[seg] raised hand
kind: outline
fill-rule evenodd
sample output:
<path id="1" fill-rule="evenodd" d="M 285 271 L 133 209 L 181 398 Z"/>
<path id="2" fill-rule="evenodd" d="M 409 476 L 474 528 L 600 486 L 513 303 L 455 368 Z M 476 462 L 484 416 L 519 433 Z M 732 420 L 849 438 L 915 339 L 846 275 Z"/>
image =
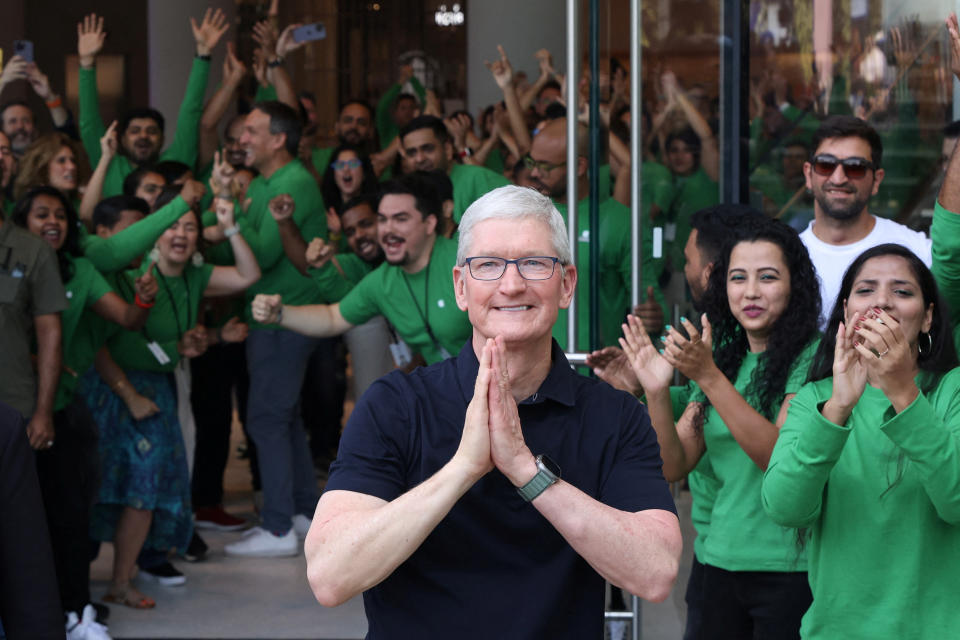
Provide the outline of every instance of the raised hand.
<path id="1" fill-rule="evenodd" d="M 586 365 L 592 369 L 595 375 L 615 388 L 637 395 L 644 391 L 624 351 L 618 347 L 609 346 L 589 354 L 586 359 Z"/>
<path id="2" fill-rule="evenodd" d="M 917 356 L 916 351 L 904 335 L 900 323 L 883 310 L 876 308 L 869 311 L 854 327 L 854 333 L 863 340 L 854 340 L 854 346 L 874 385 L 881 389 L 898 411 L 906 407 L 916 396 L 918 391 L 914 381 L 917 369 L 916 362 Z"/>
<path id="3" fill-rule="evenodd" d="M 400 67 L 398 79 L 398 84 L 403 85 L 410 80 L 413 76 L 413 67 L 411 64 L 407 64 Z"/>
<path id="4" fill-rule="evenodd" d="M 661 392 L 668 389 L 673 375 L 673 366 L 664 356 L 659 353 L 653 344 L 641 320 L 632 314 L 627 316 L 627 323 L 622 325 L 623 337 L 619 341 L 628 362 L 636 379 L 647 393 Z"/>
<path id="5" fill-rule="evenodd" d="M 328 231 L 331 233 L 340 233 L 342 228 L 341 220 L 334 207 L 328 207 L 326 211 L 326 216 Z"/>
<path id="6" fill-rule="evenodd" d="M 148 306 L 155 301 L 158 290 L 158 285 L 154 273 L 156 262 L 151 262 L 145 272 L 135 280 L 135 292 L 140 301 Z"/>
<path id="7" fill-rule="evenodd" d="M 50 100 L 53 95 L 48 78 L 39 68 L 35 63 L 29 63 L 26 67 L 26 78 L 37 95 L 46 102 Z"/>
<path id="8" fill-rule="evenodd" d="M 466 141 L 467 133 L 470 129 L 470 121 L 467 115 L 462 113 L 455 116 L 450 117 L 443 120 L 445 126 L 453 139 L 455 148 L 459 150 L 466 147 Z"/>
<path id="9" fill-rule="evenodd" d="M 219 332 L 220 339 L 226 343 L 234 343 L 243 342 L 247 337 L 249 332 L 249 328 L 247 324 L 243 322 L 237 317 L 231 317 L 224 325 Z"/>
<path id="10" fill-rule="evenodd" d="M 526 444 L 523 435 L 516 402 L 513 395 L 506 360 L 506 351 L 502 337 L 498 336 L 495 340 L 491 353 L 491 380 L 488 391 L 490 454 L 493 463 L 515 486 L 519 486 L 529 480 L 536 471 L 533 456 Z"/>
<path id="11" fill-rule="evenodd" d="M 832 371 L 832 395 L 823 408 L 823 415 L 837 424 L 843 424 L 849 416 L 865 389 L 867 370 L 860 355 L 854 345 L 856 326 L 861 320 L 860 314 L 856 311 L 846 324 L 842 322 L 838 326 Z M 877 358 L 871 352 L 870 358 Z"/>
<path id="12" fill-rule="evenodd" d="M 214 200 L 215 212 L 218 225 L 224 230 L 235 227 L 234 208 L 234 200 L 222 197 L 218 197 Z"/>
<path id="13" fill-rule="evenodd" d="M 453 459 L 460 462 L 465 468 L 469 476 L 478 479 L 493 469 L 493 462 L 491 458 L 491 439 L 489 431 L 489 389 L 492 385 L 491 355 L 494 344 L 493 339 L 488 339 L 481 351 L 478 371 L 473 398 L 467 407 L 461 441 Z"/>
<path id="14" fill-rule="evenodd" d="M 282 296 L 279 294 L 267 295 L 269 294 L 257 294 L 251 304 L 252 315 L 255 321 L 262 324 L 273 324 L 278 323 L 282 308 Z"/>
<path id="15" fill-rule="evenodd" d="M 235 168 L 226 160 L 226 155 L 217 150 L 214 154 L 213 169 L 211 174 L 210 183 L 211 188 L 215 196 L 229 198 L 232 193 L 232 182 L 237 172 Z"/>
<path id="16" fill-rule="evenodd" d="M 504 89 L 510 86 L 513 80 L 513 69 L 505 51 L 501 44 L 496 47 L 500 55 L 500 59 L 493 62 L 485 61 L 485 65 L 490 69 L 495 81 L 500 88 Z"/>
<path id="17" fill-rule="evenodd" d="M 307 41 L 299 42 L 294 41 L 293 31 L 303 25 L 296 23 L 287 26 L 280 35 L 276 43 L 276 47 L 275 51 L 277 56 L 281 58 L 285 58 L 290 53 L 306 45 Z"/>
<path id="18" fill-rule="evenodd" d="M 15 80 L 24 79 L 28 79 L 28 72 L 29 64 L 19 56 L 13 56 L 3 68 L 2 74 L 0 74 L 0 88 Z"/>
<path id="19" fill-rule="evenodd" d="M 326 243 L 323 239 L 318 237 L 313 239 L 308 246 L 305 255 L 305 259 L 309 267 L 319 269 L 326 265 L 334 255 L 334 247 Z"/>
<path id="20" fill-rule="evenodd" d="M 687 377 L 699 383 L 709 376 L 720 373 L 713 359 L 712 348 L 712 328 L 705 312 L 701 317 L 703 328 L 702 335 L 690 321 L 683 317 L 680 321 L 690 338 L 685 338 L 675 327 L 668 327 L 668 334 L 663 338 L 664 344 L 664 357 L 669 363 Z"/>
<path id="21" fill-rule="evenodd" d="M 280 194 L 271 199 L 268 204 L 268 208 L 275 221 L 280 222 L 290 218 L 295 214 L 295 203 L 292 197 L 288 194 Z"/>
<path id="22" fill-rule="evenodd" d="M 266 75 L 268 70 L 266 57 L 262 49 L 258 48 L 254 50 L 253 61 L 253 72 L 258 84 L 262 87 L 267 87 L 271 85 Z"/>
<path id="23" fill-rule="evenodd" d="M 192 207 L 196 205 L 204 195 L 206 190 L 202 183 L 195 180 L 188 179 L 183 183 L 180 194 L 182 198 L 188 205 Z"/>
<path id="24" fill-rule="evenodd" d="M 247 68 L 239 59 L 236 55 L 234 43 L 228 40 L 226 49 L 226 53 L 223 64 L 223 73 L 224 83 L 235 86 L 240 84 L 247 72 Z"/>
<path id="25" fill-rule="evenodd" d="M 199 26 L 194 18 L 190 18 L 191 27 L 196 44 L 196 55 L 209 56 L 220 39 L 229 28 L 229 24 L 223 11 L 219 8 L 213 11 L 208 7 Z"/>
<path id="26" fill-rule="evenodd" d="M 261 56 L 264 62 L 270 62 L 276 55 L 276 48 L 278 36 L 276 29 L 269 21 L 264 20 L 256 23 L 253 28 L 253 32 L 252 36 L 254 40 L 259 46 L 261 50 Z"/>
<path id="27" fill-rule="evenodd" d="M 93 66 L 96 57 L 102 49 L 106 35 L 103 18 L 92 13 L 84 17 L 84 20 L 77 25 L 78 39 L 78 56 L 80 65 L 85 68 L 89 68 Z"/>
<path id="28" fill-rule="evenodd" d="M 537 60 L 541 76 L 551 77 L 555 75 L 555 70 L 553 66 L 552 55 L 547 49 L 543 48 L 535 52 L 534 56 Z"/>
<path id="29" fill-rule="evenodd" d="M 634 307 L 633 314 L 643 321 L 643 326 L 653 335 L 659 334 L 663 327 L 664 321 L 664 316 L 662 307 L 655 299 L 653 286 L 647 286 L 647 299 Z"/>
<path id="30" fill-rule="evenodd" d="M 118 123 L 115 119 L 107 129 L 105 133 L 100 139 L 101 153 L 102 157 L 107 159 L 108 161 L 115 156 L 118 148 L 117 128 Z"/>

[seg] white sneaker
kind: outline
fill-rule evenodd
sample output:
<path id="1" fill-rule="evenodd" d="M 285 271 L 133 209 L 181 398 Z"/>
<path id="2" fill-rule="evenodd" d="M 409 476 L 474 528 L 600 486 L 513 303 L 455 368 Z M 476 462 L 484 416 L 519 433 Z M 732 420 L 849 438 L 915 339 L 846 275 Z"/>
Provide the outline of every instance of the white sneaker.
<path id="1" fill-rule="evenodd" d="M 297 514 L 292 517 L 293 529 L 299 539 L 305 539 L 310 528 L 312 520 L 303 514 Z"/>
<path id="2" fill-rule="evenodd" d="M 297 555 L 299 550 L 297 536 L 292 528 L 283 536 L 277 536 L 260 527 L 255 527 L 248 532 L 241 541 L 226 545 L 225 550 L 226 555 L 246 557 L 284 557 Z"/>
<path id="3" fill-rule="evenodd" d="M 84 608 L 80 619 L 75 612 L 69 612 L 67 616 L 66 629 L 66 636 L 67 640 L 112 640 L 105 626 L 96 621 L 96 611 L 92 605 L 88 604 Z"/>

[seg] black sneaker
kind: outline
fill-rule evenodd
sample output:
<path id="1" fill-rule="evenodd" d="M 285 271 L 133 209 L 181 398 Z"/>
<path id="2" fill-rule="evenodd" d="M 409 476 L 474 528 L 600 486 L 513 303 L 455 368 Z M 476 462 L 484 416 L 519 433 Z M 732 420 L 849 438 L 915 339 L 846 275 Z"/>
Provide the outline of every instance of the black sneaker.
<path id="1" fill-rule="evenodd" d="M 105 605 L 98 602 L 91 602 L 90 604 L 93 606 L 96 613 L 96 622 L 105 626 L 109 617 L 110 613 L 110 609 Z"/>
<path id="2" fill-rule="evenodd" d="M 183 554 L 183 558 L 189 562 L 199 562 L 205 559 L 206 554 L 208 550 L 208 546 L 198 534 L 194 531 L 193 536 L 186 550 Z"/>
<path id="3" fill-rule="evenodd" d="M 139 575 L 147 578 L 164 586 L 179 586 L 185 584 L 186 578 L 184 574 L 179 571 L 168 561 L 163 564 L 148 568 L 140 568 Z"/>

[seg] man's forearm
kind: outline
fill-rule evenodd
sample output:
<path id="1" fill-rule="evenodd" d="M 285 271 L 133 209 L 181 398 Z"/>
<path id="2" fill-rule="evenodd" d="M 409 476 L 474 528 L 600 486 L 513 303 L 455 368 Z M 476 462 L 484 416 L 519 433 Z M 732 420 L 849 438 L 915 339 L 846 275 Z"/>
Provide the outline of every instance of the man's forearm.
<path id="1" fill-rule="evenodd" d="M 318 601 L 325 606 L 336 606 L 383 581 L 402 563 L 410 557 L 462 496 L 478 480 L 452 459 L 430 478 L 391 502 L 385 502 L 368 495 L 337 491 L 324 494 L 320 501 L 304 547 L 308 565 L 308 580 Z"/>
<path id="2" fill-rule="evenodd" d="M 278 222 L 278 230 L 285 254 L 288 259 L 297 269 L 302 275 L 306 276 L 308 265 L 306 261 L 306 255 L 307 245 L 298 227 L 292 219 L 288 219 Z"/>
<path id="3" fill-rule="evenodd" d="M 667 511 L 655 509 L 631 513 L 610 507 L 590 497 L 568 483 L 560 481 L 542 493 L 532 503 L 574 549 L 606 580 L 642 598 L 656 602 L 664 600 L 669 594 L 677 575 L 682 543 L 677 516 Z"/>
<path id="4" fill-rule="evenodd" d="M 283 306 L 280 326 L 311 337 L 331 337 L 340 335 L 354 326 L 346 321 L 339 311 L 339 304 L 331 305 Z"/>

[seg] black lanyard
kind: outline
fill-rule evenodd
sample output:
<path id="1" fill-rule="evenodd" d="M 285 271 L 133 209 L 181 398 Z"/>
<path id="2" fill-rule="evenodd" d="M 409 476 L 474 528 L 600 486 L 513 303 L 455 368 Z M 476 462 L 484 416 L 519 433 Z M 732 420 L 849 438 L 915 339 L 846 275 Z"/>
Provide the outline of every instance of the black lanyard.
<path id="1" fill-rule="evenodd" d="M 165 277 L 157 267 L 156 273 L 162 285 L 170 302 L 177 327 L 178 337 L 178 341 L 184 336 L 184 331 L 180 324 L 179 311 L 173 295 L 168 285 Z M 185 275 L 181 275 L 182 280 L 187 293 L 187 300 L 185 324 L 189 325 L 190 307 L 190 292 L 188 280 Z"/>
<path id="2" fill-rule="evenodd" d="M 451 354 L 444 348 L 435 335 L 429 323 L 429 308 L 430 304 L 429 293 L 429 283 L 431 260 L 428 263 L 426 269 L 424 307 L 422 312 L 405 272 L 401 268 L 401 277 L 406 285 L 418 314 L 423 322 L 428 335 L 444 359 L 451 357 Z"/>

